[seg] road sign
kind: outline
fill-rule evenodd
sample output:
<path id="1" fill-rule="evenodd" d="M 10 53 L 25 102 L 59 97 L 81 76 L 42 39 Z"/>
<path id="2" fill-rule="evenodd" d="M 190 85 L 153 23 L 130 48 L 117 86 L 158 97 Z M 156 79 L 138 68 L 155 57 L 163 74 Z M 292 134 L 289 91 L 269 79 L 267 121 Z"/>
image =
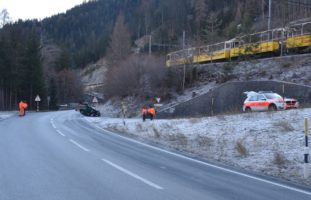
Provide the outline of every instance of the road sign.
<path id="1" fill-rule="evenodd" d="M 41 100 L 38 94 L 35 99 L 36 102 L 40 102 Z"/>
<path id="2" fill-rule="evenodd" d="M 51 97 L 49 95 L 47 98 L 48 110 L 50 109 L 50 103 Z"/>
<path id="3" fill-rule="evenodd" d="M 37 113 L 39 110 L 39 103 L 41 100 L 38 94 L 35 99 L 35 101 L 37 104 Z"/>
<path id="4" fill-rule="evenodd" d="M 155 107 L 160 107 L 164 105 L 162 104 L 157 103 L 159 104 L 154 104 Z"/>
<path id="5" fill-rule="evenodd" d="M 94 103 L 98 103 L 98 99 L 94 96 L 92 102 Z"/>
<path id="6" fill-rule="evenodd" d="M 156 99 L 157 103 L 159 103 L 161 99 L 162 98 L 157 97 Z"/>

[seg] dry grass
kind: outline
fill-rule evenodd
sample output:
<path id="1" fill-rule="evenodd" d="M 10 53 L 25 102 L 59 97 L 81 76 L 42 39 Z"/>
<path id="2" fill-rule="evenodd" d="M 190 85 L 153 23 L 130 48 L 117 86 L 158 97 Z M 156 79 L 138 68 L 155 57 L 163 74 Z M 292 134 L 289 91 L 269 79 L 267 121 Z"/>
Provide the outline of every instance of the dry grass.
<path id="1" fill-rule="evenodd" d="M 235 147 L 235 148 L 239 154 L 240 156 L 245 157 L 248 155 L 248 151 L 244 145 L 243 145 L 241 141 L 237 141 Z"/>
<path id="2" fill-rule="evenodd" d="M 201 122 L 203 120 L 200 118 L 190 118 L 189 121 L 192 125 L 193 124 Z"/>
<path id="3" fill-rule="evenodd" d="M 154 133 L 154 137 L 157 139 L 160 139 L 161 138 L 161 134 L 158 129 L 157 129 L 154 127 L 152 127 Z"/>
<path id="4" fill-rule="evenodd" d="M 142 125 L 140 124 L 136 124 L 136 129 L 139 131 L 143 130 L 142 129 Z"/>
<path id="5" fill-rule="evenodd" d="M 285 121 L 281 121 L 273 123 L 273 126 L 277 128 L 279 128 L 283 131 L 285 132 L 289 132 L 294 131 L 294 128 L 293 127 L 289 122 Z"/>
<path id="6" fill-rule="evenodd" d="M 274 153 L 273 164 L 274 164 L 278 166 L 280 168 L 284 166 L 286 164 L 287 160 L 284 155 L 284 154 L 280 152 L 276 152 Z"/>
<path id="7" fill-rule="evenodd" d="M 196 140 L 197 143 L 199 147 L 207 147 L 212 145 L 213 143 L 213 139 L 210 138 L 204 135 L 198 135 L 195 140 Z"/>
<path id="8" fill-rule="evenodd" d="M 225 115 L 216 115 L 216 119 L 220 121 L 226 121 L 226 119 Z"/>
<path id="9" fill-rule="evenodd" d="M 188 142 L 188 138 L 183 134 L 182 133 L 178 133 L 176 134 L 169 134 L 168 136 L 168 140 L 172 142 L 173 143 L 174 143 L 178 146 L 187 146 Z"/>

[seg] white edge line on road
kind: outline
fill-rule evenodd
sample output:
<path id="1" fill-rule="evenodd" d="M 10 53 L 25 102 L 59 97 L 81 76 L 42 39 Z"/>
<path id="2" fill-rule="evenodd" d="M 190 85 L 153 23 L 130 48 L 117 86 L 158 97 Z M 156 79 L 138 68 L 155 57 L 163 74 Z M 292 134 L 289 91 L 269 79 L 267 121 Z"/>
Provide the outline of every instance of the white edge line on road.
<path id="1" fill-rule="evenodd" d="M 211 167 L 224 171 L 238 175 L 246 177 L 251 179 L 270 184 L 276 186 L 284 188 L 290 190 L 305 194 L 311 196 L 311 192 L 310 192 L 300 189 L 282 184 L 271 181 L 261 178 L 250 175 L 240 172 L 232 170 L 222 167 L 212 164 L 211 164 L 198 160 L 179 154 L 175 153 L 146 144 L 120 135 L 105 129 L 89 121 L 92 124 L 102 130 L 113 135 L 121 138 L 141 145 L 159 151 L 175 156 L 181 158 L 191 161 L 207 166 Z"/>
<path id="2" fill-rule="evenodd" d="M 150 186 L 159 190 L 161 190 L 164 188 L 148 180 L 143 178 L 136 174 L 110 161 L 105 159 L 100 159 L 111 166 L 128 175 Z"/>
<path id="3" fill-rule="evenodd" d="M 60 130 L 56 129 L 56 132 L 62 136 L 64 137 L 67 136 L 60 131 Z"/>
<path id="4" fill-rule="evenodd" d="M 90 150 L 84 147 L 75 141 L 71 139 L 69 139 L 70 142 L 74 144 L 81 149 L 87 152 L 91 151 Z"/>

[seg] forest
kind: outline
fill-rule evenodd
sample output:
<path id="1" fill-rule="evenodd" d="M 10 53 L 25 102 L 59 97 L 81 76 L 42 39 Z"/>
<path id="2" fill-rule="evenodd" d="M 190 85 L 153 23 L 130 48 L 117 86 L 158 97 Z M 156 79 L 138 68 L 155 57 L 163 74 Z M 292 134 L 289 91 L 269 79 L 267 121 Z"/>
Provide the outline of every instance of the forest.
<path id="1" fill-rule="evenodd" d="M 185 45 L 189 47 L 198 45 L 215 43 L 241 35 L 267 29 L 269 0 L 89 0 L 69 10 L 65 13 L 55 15 L 41 20 L 20 20 L 13 22 L 9 19 L 9 14 L 3 10 L 0 15 L 0 109 L 14 109 L 22 98 L 29 102 L 30 108 L 34 108 L 34 98 L 38 93 L 43 98 L 43 106 L 47 106 L 46 97 L 50 97 L 49 107 L 54 110 L 61 103 L 82 101 L 82 86 L 76 71 L 104 57 L 109 58 L 112 67 L 129 58 L 137 46 L 136 42 L 147 36 L 152 35 L 152 51 L 154 56 L 163 56 L 171 51 L 181 49 L 183 44 L 183 33 L 185 33 Z M 271 16 L 272 28 L 285 26 L 288 22 L 311 16 L 311 2 L 307 0 L 272 0 L 272 11 Z M 148 52 L 148 43 L 143 43 L 139 50 L 141 56 Z M 112 68 L 111 73 L 118 70 Z"/>

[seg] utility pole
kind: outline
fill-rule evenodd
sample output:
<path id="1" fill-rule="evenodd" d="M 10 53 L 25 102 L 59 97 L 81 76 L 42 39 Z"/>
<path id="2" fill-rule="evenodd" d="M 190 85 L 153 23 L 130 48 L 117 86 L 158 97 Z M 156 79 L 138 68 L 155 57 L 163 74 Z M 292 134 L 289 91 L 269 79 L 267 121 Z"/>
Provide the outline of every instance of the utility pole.
<path id="1" fill-rule="evenodd" d="M 152 37 L 150 33 L 149 38 L 149 55 L 151 55 L 151 47 Z"/>
<path id="2" fill-rule="evenodd" d="M 269 9 L 268 22 L 268 31 L 270 31 L 271 27 L 271 8 L 272 0 L 269 0 Z"/>
<path id="3" fill-rule="evenodd" d="M 183 81 L 182 90 L 184 91 L 185 86 L 186 72 L 186 64 L 184 61 L 183 72 Z M 182 45 L 184 51 L 185 48 L 185 31 L 183 31 L 183 44 Z"/>
<path id="4" fill-rule="evenodd" d="M 185 38 L 186 34 L 185 33 L 185 29 L 183 32 L 183 38 L 182 49 L 186 48 L 185 47 Z"/>

